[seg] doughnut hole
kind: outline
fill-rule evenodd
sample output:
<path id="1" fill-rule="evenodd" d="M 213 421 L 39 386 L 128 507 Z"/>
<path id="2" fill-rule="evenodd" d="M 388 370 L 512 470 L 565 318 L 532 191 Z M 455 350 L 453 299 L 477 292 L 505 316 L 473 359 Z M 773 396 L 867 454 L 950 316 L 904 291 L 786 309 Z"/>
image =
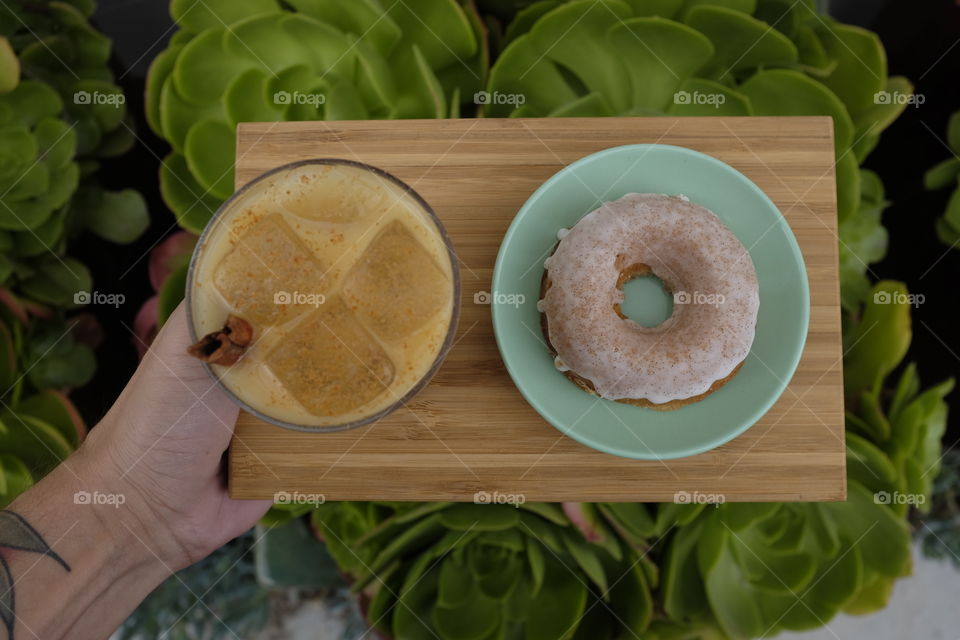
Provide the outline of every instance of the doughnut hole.
<path id="1" fill-rule="evenodd" d="M 673 310 L 673 295 L 663 281 L 652 270 L 649 265 L 637 263 L 622 269 L 618 278 L 617 285 L 624 293 L 624 303 L 614 305 L 614 310 L 621 318 L 629 319 L 646 328 L 653 328 L 662 324 L 671 317 Z"/>

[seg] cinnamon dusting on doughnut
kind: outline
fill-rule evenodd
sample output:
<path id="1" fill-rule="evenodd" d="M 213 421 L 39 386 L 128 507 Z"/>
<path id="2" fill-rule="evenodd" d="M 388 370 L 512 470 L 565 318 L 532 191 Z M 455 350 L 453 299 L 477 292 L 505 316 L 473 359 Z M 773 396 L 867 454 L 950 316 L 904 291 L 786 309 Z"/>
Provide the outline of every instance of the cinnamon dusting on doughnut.
<path id="1" fill-rule="evenodd" d="M 746 249 L 711 211 L 683 199 L 649 194 L 630 194 L 587 215 L 563 237 L 551 255 L 550 268 L 541 282 L 542 329 L 552 356 L 570 369 L 563 373 L 584 391 L 624 403 L 669 411 L 704 398 L 733 378 L 743 365 L 754 335 L 759 296 L 755 271 Z M 661 278 L 668 293 L 699 290 L 684 288 L 683 283 L 692 283 L 723 295 L 725 302 L 715 305 L 675 304 L 672 316 L 658 327 L 645 328 L 627 319 L 619 308 L 623 298 L 622 286 L 630 279 L 653 274 Z M 603 379 L 606 388 L 619 391 L 606 396 L 598 391 L 597 379 Z M 607 316 L 600 311 L 604 307 L 614 311 Z M 563 288 L 556 289 L 558 276 Z M 632 397 L 616 397 L 625 392 Z"/>

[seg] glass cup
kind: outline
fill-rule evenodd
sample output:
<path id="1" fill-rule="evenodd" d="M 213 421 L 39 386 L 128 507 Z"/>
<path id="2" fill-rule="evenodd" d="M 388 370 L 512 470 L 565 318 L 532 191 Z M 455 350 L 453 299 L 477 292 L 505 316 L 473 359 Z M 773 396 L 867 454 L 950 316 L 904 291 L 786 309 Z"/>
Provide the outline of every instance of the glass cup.
<path id="1" fill-rule="evenodd" d="M 459 317 L 460 283 L 453 246 L 438 216 L 414 189 L 385 171 L 362 163 L 339 159 L 315 159 L 280 166 L 252 180 L 223 203 L 202 233 L 189 265 L 186 294 L 190 333 L 194 342 L 223 328 L 229 315 L 244 320 L 253 328 L 253 338 L 234 364 L 203 363 L 208 372 L 239 406 L 264 421 L 295 430 L 328 432 L 350 429 L 374 422 L 410 401 L 431 380 L 451 347 Z"/>

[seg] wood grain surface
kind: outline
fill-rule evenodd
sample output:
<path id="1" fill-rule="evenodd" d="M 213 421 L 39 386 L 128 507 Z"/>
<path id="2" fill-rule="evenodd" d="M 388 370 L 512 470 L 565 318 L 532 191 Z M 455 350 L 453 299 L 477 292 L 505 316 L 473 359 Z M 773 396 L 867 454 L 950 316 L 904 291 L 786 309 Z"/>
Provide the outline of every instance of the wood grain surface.
<path id="1" fill-rule="evenodd" d="M 281 491 L 323 495 L 327 500 L 473 500 L 477 492 L 520 494 L 528 501 L 671 501 L 677 492 L 720 494 L 728 501 L 813 501 L 846 499 L 836 209 L 832 123 L 829 117 L 639 118 L 491 119 L 253 123 L 238 126 L 237 186 L 282 163 L 318 157 L 337 157 L 362 161 L 385 169 L 412 185 L 437 211 L 456 245 L 462 282 L 462 312 L 455 346 L 432 383 L 406 407 L 369 426 L 334 434 L 311 434 L 282 429 L 241 413 L 229 457 L 229 489 L 234 498 L 270 498 Z M 488 290 L 500 241 L 517 210 L 542 182 L 565 165 L 600 149 L 631 143 L 663 143 L 688 147 L 711 155 L 737 168 L 763 189 L 789 221 L 802 249 L 810 280 L 811 314 L 807 343 L 798 370 L 776 405 L 740 437 L 708 453 L 671 461 L 636 461 L 598 452 L 560 434 L 524 401 L 504 368 L 493 337 L 489 305 L 474 304 L 474 293 Z"/>

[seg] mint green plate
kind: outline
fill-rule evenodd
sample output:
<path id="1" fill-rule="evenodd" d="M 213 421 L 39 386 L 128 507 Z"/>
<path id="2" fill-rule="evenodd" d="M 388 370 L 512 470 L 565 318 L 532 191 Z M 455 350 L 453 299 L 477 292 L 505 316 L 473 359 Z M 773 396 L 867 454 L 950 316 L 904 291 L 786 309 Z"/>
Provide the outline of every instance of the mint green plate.
<path id="1" fill-rule="evenodd" d="M 787 222 L 764 192 L 738 171 L 711 156 L 685 148 L 665 145 L 630 145 L 607 149 L 576 161 L 547 180 L 523 205 L 504 236 L 494 270 L 491 301 L 494 331 L 505 365 L 521 393 L 537 412 L 563 433 L 591 447 L 611 454 L 640 459 L 670 459 L 698 454 L 730 441 L 754 424 L 776 401 L 793 375 L 804 346 L 809 316 L 809 288 L 802 255 Z M 715 212 L 749 250 L 759 278 L 760 304 L 756 335 L 751 352 L 737 376 L 704 400 L 665 413 L 606 400 L 583 392 L 557 370 L 544 342 L 537 305 L 543 271 L 543 260 L 552 252 L 559 227 L 571 227 L 585 214 L 630 192 L 682 194 Z"/>

